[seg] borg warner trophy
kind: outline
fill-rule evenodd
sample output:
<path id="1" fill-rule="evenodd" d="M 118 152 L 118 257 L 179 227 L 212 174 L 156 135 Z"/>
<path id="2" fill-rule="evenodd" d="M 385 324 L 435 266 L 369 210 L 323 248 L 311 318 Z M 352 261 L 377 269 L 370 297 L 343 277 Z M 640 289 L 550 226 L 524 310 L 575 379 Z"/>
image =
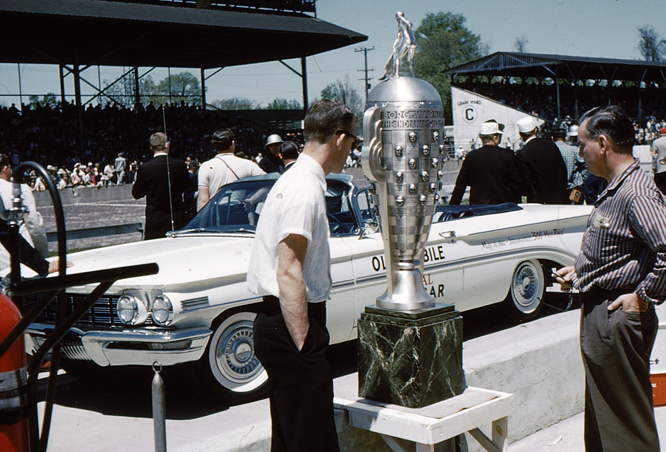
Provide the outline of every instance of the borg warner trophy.
<path id="1" fill-rule="evenodd" d="M 434 298 L 427 294 L 422 283 L 423 254 L 438 196 L 443 147 L 443 110 L 440 96 L 433 86 L 422 80 L 411 77 L 396 77 L 384 82 L 370 92 L 363 121 L 365 146 L 362 155 L 362 164 L 366 177 L 373 182 L 371 190 L 376 194 L 375 201 L 379 206 L 379 215 L 385 250 L 386 266 L 389 273 L 387 292 L 377 299 L 377 306 L 389 309 L 412 311 L 434 306 Z"/>
<path id="2" fill-rule="evenodd" d="M 413 59 L 416 47 L 411 26 L 401 11 L 396 16 L 399 32 L 386 68 L 386 73 L 380 80 L 385 80 L 369 93 L 363 120 L 364 145 L 362 155 L 362 164 L 366 177 L 373 182 L 371 189 L 376 195 L 385 250 L 386 266 L 389 273 L 387 292 L 377 300 L 377 306 L 389 309 L 412 311 L 434 306 L 434 299 L 426 293 L 422 285 L 423 254 L 437 200 L 442 161 L 444 128 L 443 109 L 440 95 L 432 85 L 415 77 Z M 407 56 L 412 77 L 399 77 L 400 60 L 403 56 Z"/>
<path id="3" fill-rule="evenodd" d="M 432 85 L 415 77 L 413 59 L 416 46 L 410 22 L 398 11 L 398 35 L 382 81 L 369 93 L 363 120 L 363 137 L 362 164 L 365 175 L 371 182 L 370 190 L 378 210 L 387 271 L 387 291 L 376 300 L 376 306 L 367 306 L 359 321 L 359 396 L 374 400 L 417 408 L 460 394 L 464 385 L 462 370 L 462 320 L 452 304 L 437 304 L 423 286 L 423 257 L 434 211 L 438 200 L 439 180 L 442 176 L 444 125 L 441 97 Z M 400 77 L 400 61 L 407 56 L 411 76 Z"/>

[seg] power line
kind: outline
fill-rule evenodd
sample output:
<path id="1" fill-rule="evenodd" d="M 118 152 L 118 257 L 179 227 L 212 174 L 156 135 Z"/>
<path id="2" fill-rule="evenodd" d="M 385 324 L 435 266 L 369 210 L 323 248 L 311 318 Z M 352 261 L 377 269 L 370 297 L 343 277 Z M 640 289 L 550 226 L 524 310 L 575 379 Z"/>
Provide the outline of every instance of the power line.
<path id="1" fill-rule="evenodd" d="M 365 83 L 365 102 L 367 105 L 368 93 L 371 86 L 369 81 L 373 79 L 368 77 L 368 72 L 374 69 L 368 69 L 367 53 L 375 49 L 374 45 L 372 48 L 362 47 L 358 49 L 355 49 L 355 52 L 364 52 L 364 62 L 365 62 L 363 70 L 357 70 L 360 72 L 364 72 L 365 74 L 364 78 L 358 80 L 363 80 Z"/>

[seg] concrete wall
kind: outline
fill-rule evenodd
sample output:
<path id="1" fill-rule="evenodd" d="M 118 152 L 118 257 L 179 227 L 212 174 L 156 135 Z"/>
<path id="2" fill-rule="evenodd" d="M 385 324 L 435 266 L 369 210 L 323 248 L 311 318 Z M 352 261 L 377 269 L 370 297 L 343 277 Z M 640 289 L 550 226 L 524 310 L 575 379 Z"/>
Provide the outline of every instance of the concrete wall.
<path id="1" fill-rule="evenodd" d="M 73 188 L 69 187 L 59 191 L 62 204 L 67 205 L 83 203 L 93 203 L 114 201 L 126 199 L 133 199 L 131 193 L 131 184 L 118 186 L 114 185 L 105 187 L 93 187 Z M 48 191 L 42 192 L 34 192 L 37 207 L 52 206 L 52 201 Z"/>
<path id="2" fill-rule="evenodd" d="M 583 411 L 584 407 L 584 373 L 579 346 L 579 325 L 580 311 L 576 310 L 545 318 L 501 332 L 468 341 L 464 344 L 463 355 L 464 367 L 468 385 L 514 393 L 514 412 L 509 421 L 510 440 L 515 441 Z M 468 437 L 470 451 L 483 449 L 471 447 L 478 444 Z M 489 424 L 483 431 L 490 432 Z"/>

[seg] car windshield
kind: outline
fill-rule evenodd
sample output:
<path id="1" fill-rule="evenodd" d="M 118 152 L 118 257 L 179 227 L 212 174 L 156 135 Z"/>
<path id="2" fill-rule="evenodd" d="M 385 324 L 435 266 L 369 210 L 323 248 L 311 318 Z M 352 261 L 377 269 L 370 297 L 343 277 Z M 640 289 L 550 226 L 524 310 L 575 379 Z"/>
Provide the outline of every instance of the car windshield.
<path id="1" fill-rule="evenodd" d="M 197 214 L 181 232 L 251 232 L 255 230 L 268 193 L 275 182 L 277 178 L 251 178 L 223 186 L 217 194 Z M 327 179 L 327 189 L 325 195 L 330 229 L 332 234 L 349 233 L 356 229 L 348 197 L 349 186 L 342 181 Z"/>

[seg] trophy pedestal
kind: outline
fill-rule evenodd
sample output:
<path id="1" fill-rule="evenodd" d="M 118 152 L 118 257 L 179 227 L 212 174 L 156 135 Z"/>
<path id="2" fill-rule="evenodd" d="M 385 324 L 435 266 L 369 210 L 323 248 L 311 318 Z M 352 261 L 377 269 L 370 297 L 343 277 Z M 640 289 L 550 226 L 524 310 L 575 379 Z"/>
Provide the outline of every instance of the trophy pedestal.
<path id="1" fill-rule="evenodd" d="M 358 323 L 358 362 L 359 396 L 372 400 L 413 408 L 420 408 L 461 394 L 465 387 L 462 366 L 462 318 L 452 305 L 437 304 L 433 307 L 415 312 L 387 310 L 373 306 L 367 306 Z"/>

